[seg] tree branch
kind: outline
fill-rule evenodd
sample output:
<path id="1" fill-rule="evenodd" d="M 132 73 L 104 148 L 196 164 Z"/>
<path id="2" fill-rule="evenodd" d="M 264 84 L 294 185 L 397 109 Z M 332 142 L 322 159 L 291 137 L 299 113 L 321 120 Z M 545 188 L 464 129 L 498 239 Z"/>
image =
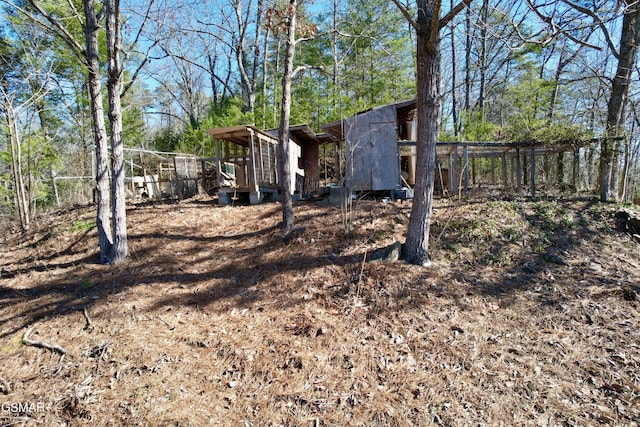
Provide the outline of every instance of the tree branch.
<path id="1" fill-rule="evenodd" d="M 29 336 L 33 329 L 31 326 L 23 335 L 22 342 L 26 345 L 47 349 L 53 352 L 56 352 L 64 356 L 68 352 L 64 348 L 58 345 L 49 344 L 45 342 L 29 340 Z"/>
<path id="2" fill-rule="evenodd" d="M 159 43 L 157 39 L 153 44 L 149 46 L 143 60 L 138 66 L 132 76 L 130 80 L 124 87 L 121 94 L 123 96 L 125 95 L 135 82 L 140 73 L 143 68 L 148 62 L 150 59 L 149 52 Z"/>
<path id="3" fill-rule="evenodd" d="M 431 29 L 429 43 L 430 48 L 436 46 L 436 40 L 437 40 L 440 27 L 439 26 L 439 19 L 441 7 L 441 0 L 434 0 L 434 8 L 432 20 L 431 25 Z"/>
<path id="4" fill-rule="evenodd" d="M 86 58 L 85 51 L 81 44 L 75 39 L 67 29 L 62 26 L 59 22 L 44 11 L 36 0 L 27 0 L 27 3 L 34 7 L 39 14 L 50 24 L 48 25 L 37 18 L 30 12 L 10 1 L 4 0 L 3 2 L 13 8 L 32 22 L 46 30 L 52 32 L 62 38 L 82 62 L 86 64 Z"/>
<path id="5" fill-rule="evenodd" d="M 439 20 L 439 24 L 438 28 L 441 29 L 445 26 L 459 13 L 466 7 L 468 7 L 473 0 L 463 0 L 455 6 L 450 12 Z"/>
<path id="6" fill-rule="evenodd" d="M 594 21 L 601 29 L 608 45 L 612 52 L 615 57 L 619 60 L 619 53 L 616 47 L 611 38 L 611 36 L 605 25 L 605 24 L 599 16 L 591 10 L 574 3 L 568 0 L 562 0 L 562 2 L 568 5 L 574 9 L 578 11 L 591 17 Z"/>
<path id="7" fill-rule="evenodd" d="M 400 0 L 392 0 L 394 4 L 395 4 L 412 27 L 416 30 L 418 30 L 418 26 L 414 19 L 409 12 L 399 1 Z"/>
<path id="8" fill-rule="evenodd" d="M 67 0 L 67 2 L 69 6 L 73 11 L 75 15 L 76 20 L 77 20 L 81 27 L 84 25 L 83 20 L 82 22 L 81 16 L 75 7 L 75 6 L 71 0 Z"/>
<path id="9" fill-rule="evenodd" d="M 540 44 L 545 45 L 548 43 L 559 34 L 562 34 L 574 42 L 581 45 L 597 50 L 603 50 L 598 46 L 594 45 L 581 40 L 574 36 L 567 30 L 559 27 L 554 21 L 552 17 L 546 16 L 529 0 L 525 0 L 526 3 L 530 10 L 536 14 L 540 20 L 549 26 L 551 30 L 551 34 L 548 39 Z M 610 36 L 601 19 L 594 13 L 587 9 L 572 3 L 568 0 L 561 0 L 565 3 L 582 13 L 584 13 L 593 18 L 595 22 L 599 24 L 615 57 L 618 58 L 618 53 L 610 38 Z"/>
<path id="10" fill-rule="evenodd" d="M 298 66 L 292 73 L 292 78 L 296 76 L 299 72 L 310 69 L 319 70 L 324 70 L 324 67 L 322 66 L 317 66 L 305 65 L 301 65 L 303 66 Z"/>

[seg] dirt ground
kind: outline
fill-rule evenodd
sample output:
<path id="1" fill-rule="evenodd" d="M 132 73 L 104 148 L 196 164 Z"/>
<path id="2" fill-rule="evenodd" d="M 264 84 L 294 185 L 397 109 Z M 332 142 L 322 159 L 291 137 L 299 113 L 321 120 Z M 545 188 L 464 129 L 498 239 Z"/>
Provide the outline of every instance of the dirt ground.
<path id="1" fill-rule="evenodd" d="M 132 205 L 128 211 L 130 258 L 120 266 L 99 266 L 93 207 L 79 208 L 41 217 L 29 233 L 3 236 L 0 251 L 0 425 L 74 426 L 79 425 L 274 425 L 320 426 L 325 425 L 576 425 L 640 425 L 640 245 L 631 235 L 615 230 L 614 205 L 603 205 L 589 199 L 505 199 L 482 194 L 462 201 L 437 200 L 430 240 L 433 266 L 426 268 L 399 262 L 366 262 L 375 249 L 403 241 L 411 202 L 356 201 L 348 234 L 342 209 L 312 200 L 294 205 L 298 229 L 290 240 L 279 235 L 280 206 L 276 204 L 219 207 L 214 199 Z"/>

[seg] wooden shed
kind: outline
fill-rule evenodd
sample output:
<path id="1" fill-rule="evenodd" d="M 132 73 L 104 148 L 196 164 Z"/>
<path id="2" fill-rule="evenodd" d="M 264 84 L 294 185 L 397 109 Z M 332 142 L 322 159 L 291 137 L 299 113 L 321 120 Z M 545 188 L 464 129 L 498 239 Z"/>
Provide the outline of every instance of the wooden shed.
<path id="1" fill-rule="evenodd" d="M 217 167 L 219 204 L 229 204 L 231 197 L 248 192 L 250 203 L 260 203 L 266 198 L 276 199 L 278 194 L 278 167 L 276 149 L 278 141 L 277 130 L 264 131 L 250 125 L 243 125 L 209 130 L 209 135 L 216 140 L 216 155 L 215 160 Z M 323 134 L 318 135 L 307 125 L 298 125 L 290 127 L 290 158 L 292 195 L 315 192 L 319 182 L 319 144 L 333 138 Z"/>
<path id="2" fill-rule="evenodd" d="M 400 189 L 407 182 L 412 182 L 415 175 L 415 150 L 407 149 L 401 152 L 399 140 L 414 140 L 415 130 L 414 114 L 416 103 L 414 99 L 404 102 L 372 108 L 345 119 L 322 126 L 323 130 L 337 139 L 345 142 L 345 181 L 352 191 L 383 191 Z M 401 164 L 405 166 L 401 171 Z"/>
<path id="3" fill-rule="evenodd" d="M 301 147 L 301 166 L 304 171 L 304 182 L 302 186 L 304 194 L 310 194 L 318 191 L 320 183 L 320 145 L 329 143 L 334 144 L 336 139 L 325 133 L 316 133 L 306 124 L 296 125 L 290 127 L 290 139 L 296 144 Z"/>
<path id="4" fill-rule="evenodd" d="M 601 137 L 582 141 L 559 141 L 548 143 L 533 140 L 506 142 L 468 141 L 436 142 L 435 190 L 442 194 L 464 192 L 477 183 L 484 171 L 490 184 L 496 184 L 500 181 L 505 190 L 510 187 L 519 192 L 525 187 L 530 186 L 532 196 L 536 195 L 536 180 L 541 176 L 546 182 L 551 173 L 549 165 L 550 159 L 555 158 L 557 165 L 555 175 L 560 186 L 566 183 L 566 177 L 570 176 L 572 185 L 577 186 L 580 164 L 590 163 L 588 159 L 582 159 L 581 151 L 602 142 Z M 322 126 L 323 130 L 345 144 L 345 184 L 351 192 L 396 190 L 401 187 L 415 185 L 417 124 L 415 118 L 416 101 L 412 100 L 378 107 L 358 113 L 351 117 Z M 541 168 L 537 161 L 539 157 L 543 159 Z M 565 157 L 572 162 L 565 165 Z"/>

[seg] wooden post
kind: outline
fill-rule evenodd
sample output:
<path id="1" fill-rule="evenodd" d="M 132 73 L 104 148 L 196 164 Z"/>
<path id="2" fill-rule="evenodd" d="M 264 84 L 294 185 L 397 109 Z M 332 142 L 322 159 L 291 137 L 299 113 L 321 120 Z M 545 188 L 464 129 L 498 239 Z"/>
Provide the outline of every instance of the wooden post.
<path id="1" fill-rule="evenodd" d="M 469 165 L 468 148 L 465 144 L 463 147 L 463 163 L 464 167 L 463 172 L 463 178 L 464 192 L 466 193 L 468 192 L 469 176 L 469 172 L 468 174 Z"/>
<path id="2" fill-rule="evenodd" d="M 454 186 L 453 181 L 454 181 L 453 176 L 453 170 L 452 153 L 448 153 L 447 164 L 448 186 L 448 191 L 450 195 L 451 193 L 452 195 Z"/>
<path id="3" fill-rule="evenodd" d="M 526 149 L 522 154 L 521 162 L 522 166 L 523 186 L 527 187 L 529 183 L 529 161 Z"/>
<path id="4" fill-rule="evenodd" d="M 326 186 L 328 182 L 328 178 L 327 155 L 327 146 L 326 144 L 322 146 L 323 160 L 324 178 L 325 186 Z"/>
<path id="5" fill-rule="evenodd" d="M 495 161 L 495 157 L 491 157 L 490 160 L 490 165 L 491 171 L 490 173 L 491 177 L 491 181 L 492 185 L 495 185 L 496 181 L 495 168 L 496 168 Z"/>
<path id="6" fill-rule="evenodd" d="M 450 154 L 451 164 L 450 170 L 452 175 L 451 186 L 451 193 L 453 194 L 457 193 L 458 189 L 458 153 L 457 146 L 455 146 L 452 153 Z"/>
<path id="7" fill-rule="evenodd" d="M 244 181 L 243 185 L 247 186 L 251 185 L 250 183 L 251 179 L 250 175 L 252 174 L 251 168 L 247 166 L 250 162 L 248 157 L 250 151 L 248 147 L 242 146 L 242 166 L 244 173 Z"/>
<path id="8" fill-rule="evenodd" d="M 334 146 L 334 165 L 335 169 L 334 171 L 336 180 L 339 181 L 342 179 L 341 160 L 341 144 L 340 142 L 336 142 Z"/>
<path id="9" fill-rule="evenodd" d="M 52 180 L 57 207 L 60 207 L 61 205 L 59 194 L 56 182 L 56 177 L 53 171 L 54 170 L 51 170 Z"/>
<path id="10" fill-rule="evenodd" d="M 263 143 L 262 139 L 259 134 L 255 143 L 252 149 L 253 153 L 252 158 L 256 176 L 261 181 L 267 181 L 265 173 L 265 165 L 263 160 L 264 156 L 263 149 Z M 257 168 L 260 168 L 260 173 L 258 176 L 258 172 Z M 269 167 L 269 162 L 267 162 L 267 167 Z M 267 156 L 268 154 L 268 146 L 267 148 Z"/>
<path id="11" fill-rule="evenodd" d="M 217 180 L 217 184 L 218 188 L 221 188 L 223 183 L 222 176 L 222 172 L 220 156 L 220 140 L 215 140 L 216 163 L 217 177 L 216 175 Z"/>
<path id="12" fill-rule="evenodd" d="M 516 147 L 515 163 L 516 161 L 516 179 L 517 185 L 516 192 L 520 194 L 522 183 L 522 173 L 521 162 L 520 149 Z"/>
<path id="13" fill-rule="evenodd" d="M 255 150 L 254 132 L 250 129 L 250 136 L 249 143 L 250 141 L 249 152 L 249 167 L 250 171 L 248 179 L 249 179 L 249 185 L 253 191 L 258 191 L 258 185 L 256 171 L 256 165 L 255 156 L 256 148 Z"/>
<path id="14" fill-rule="evenodd" d="M 135 196 L 135 185 L 133 177 L 134 177 L 134 167 L 132 159 L 129 160 L 130 164 L 130 168 L 131 186 L 131 190 L 134 196 Z"/>
<path id="15" fill-rule="evenodd" d="M 531 153 L 530 157 L 531 161 L 531 169 L 530 173 L 531 173 L 530 177 L 531 185 L 531 197 L 534 198 L 536 197 L 536 185 L 535 181 L 536 173 L 536 167 L 535 148 L 533 145 L 531 148 Z"/>
<path id="16" fill-rule="evenodd" d="M 507 190 L 508 183 L 507 176 L 507 164 L 506 153 L 503 153 L 502 158 L 502 178 L 504 190 Z"/>
<path id="17" fill-rule="evenodd" d="M 579 164 L 580 148 L 576 148 L 573 150 L 572 167 L 572 184 L 575 190 L 579 189 L 578 188 L 578 178 Z"/>
<path id="18" fill-rule="evenodd" d="M 416 159 L 417 161 L 415 147 L 410 147 L 410 155 L 408 159 L 408 176 L 409 174 L 408 180 L 407 180 L 410 185 L 415 185 L 416 165 Z"/>
<path id="19" fill-rule="evenodd" d="M 472 185 L 476 186 L 477 182 L 476 161 L 477 159 L 475 155 L 473 154 L 472 154 L 471 159 L 471 163 L 472 181 Z"/>

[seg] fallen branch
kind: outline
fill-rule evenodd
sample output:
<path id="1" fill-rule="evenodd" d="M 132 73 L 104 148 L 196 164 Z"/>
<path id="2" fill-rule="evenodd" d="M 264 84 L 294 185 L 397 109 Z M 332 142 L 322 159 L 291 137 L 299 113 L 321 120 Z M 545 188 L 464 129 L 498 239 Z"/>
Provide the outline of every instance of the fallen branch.
<path id="1" fill-rule="evenodd" d="M 39 341 L 34 341 L 29 339 L 29 336 L 34 328 L 32 327 L 27 330 L 23 336 L 22 340 L 22 344 L 37 347 L 47 349 L 53 352 L 56 352 L 64 356 L 67 352 L 64 348 L 58 345 L 54 345 Z"/>

